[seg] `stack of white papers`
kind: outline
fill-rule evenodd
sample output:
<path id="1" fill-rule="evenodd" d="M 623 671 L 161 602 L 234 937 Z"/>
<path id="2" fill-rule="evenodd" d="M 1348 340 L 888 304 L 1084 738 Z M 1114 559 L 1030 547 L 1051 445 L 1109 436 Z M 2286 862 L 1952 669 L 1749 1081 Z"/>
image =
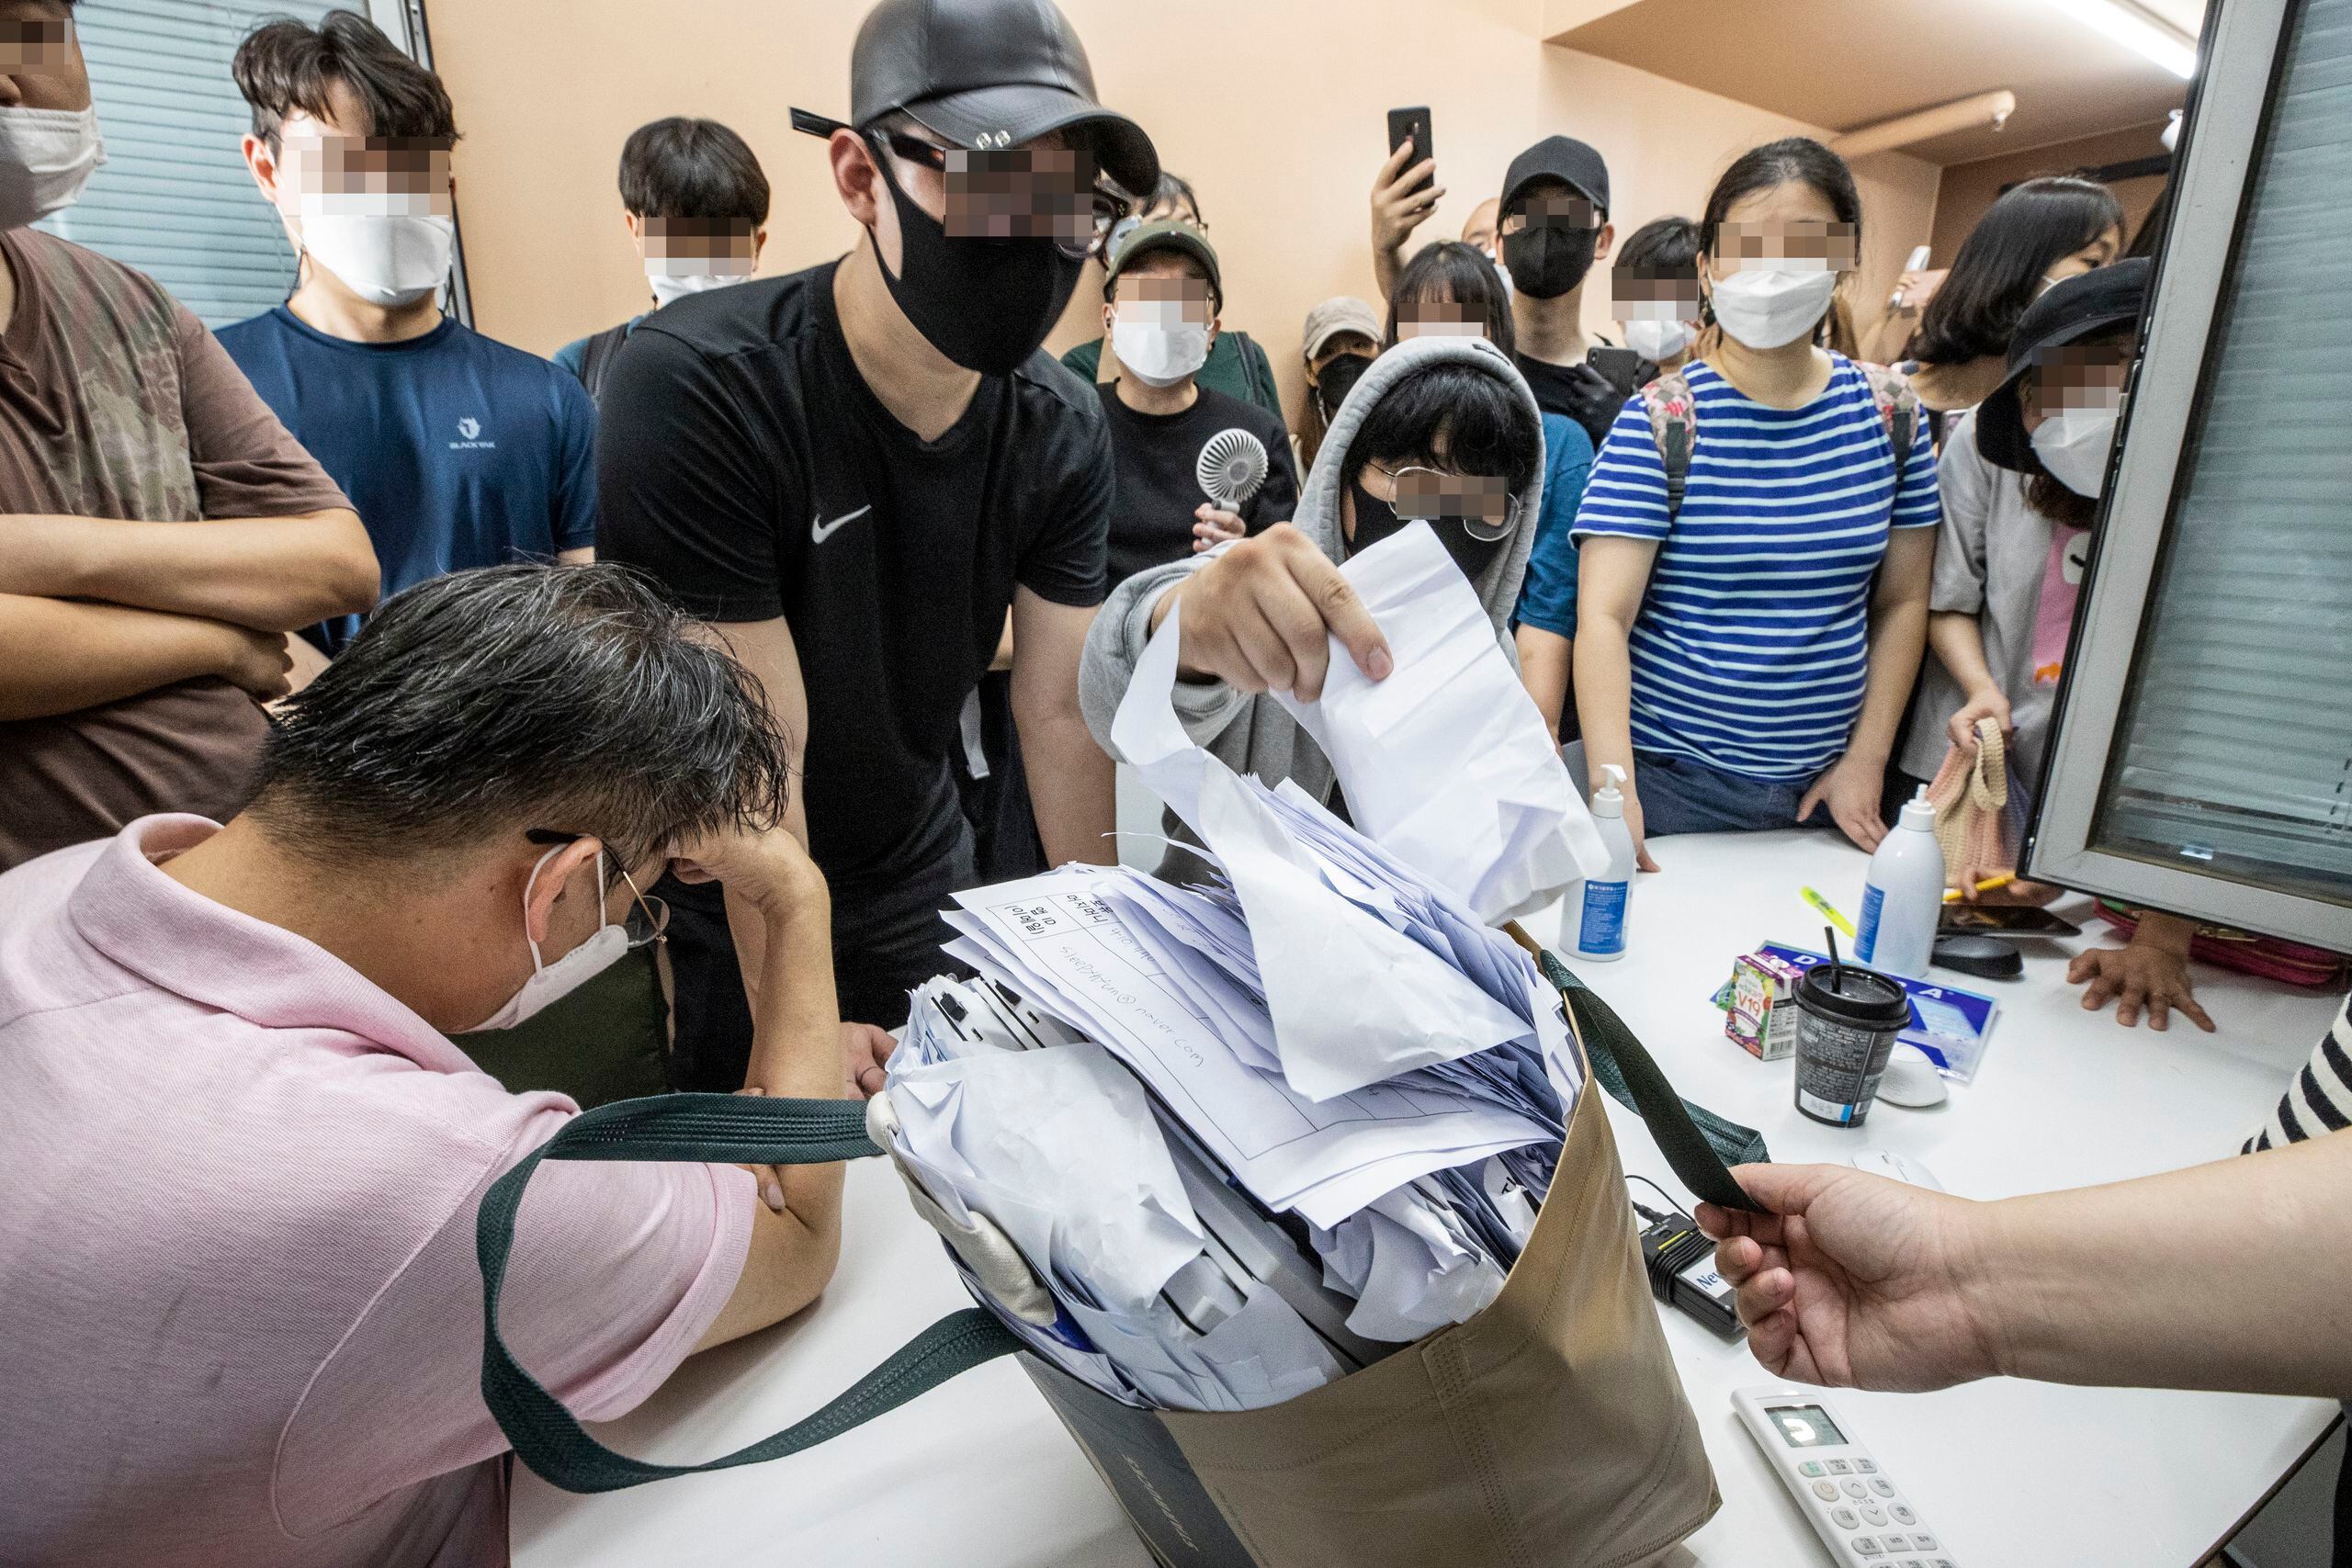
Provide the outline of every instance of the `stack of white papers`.
<path id="1" fill-rule="evenodd" d="M 1265 1004 L 1208 954 L 1171 935 L 1189 918 L 1207 926 L 1221 916 L 1216 902 L 1120 868 L 1070 867 L 1041 876 L 959 894 L 946 919 L 961 934 L 945 951 L 1114 1053 L 1236 1179 L 1270 1210 L 1293 1211 L 1328 1228 L 1413 1178 L 1532 1145 L 1557 1145 L 1565 1121 L 1561 1096 L 1546 1073 L 1538 1033 L 1566 1035 L 1554 995 L 1547 1009 L 1537 1006 L 1543 982 L 1516 947 L 1521 1003 L 1549 1024 L 1517 1020 L 1508 1063 L 1414 1069 L 1317 1101 L 1290 1082 Z M 1174 910 L 1168 924 L 1122 919 L 1112 899 L 1131 911 L 1147 901 Z"/>
<path id="2" fill-rule="evenodd" d="M 1116 741 L 1202 839 L 1209 885 L 1174 887 L 1126 868 L 1080 866 L 956 895 L 946 953 L 980 976 L 922 987 L 873 1121 L 975 1292 L 1038 1353 L 1111 1397 L 1167 1409 L 1236 1410 L 1283 1401 L 1481 1310 L 1495 1298 L 1532 1230 L 1585 1074 L 1555 994 L 1525 953 L 1489 924 L 1600 863 L 1598 840 L 1475 599 L 1425 528 L 1350 563 L 1397 655 L 1397 672 L 1375 689 L 1336 651 L 1329 695 L 1298 714 L 1336 764 L 1360 832 L 1291 784 L 1271 790 L 1193 746 L 1172 710 L 1178 615 L 1148 647 L 1114 728 Z"/>
<path id="3" fill-rule="evenodd" d="M 959 1231 L 981 1216 L 1014 1244 L 1056 1307 L 1049 1323 L 1007 1312 L 973 1263 L 950 1243 L 967 1280 L 1038 1355 L 1115 1399 L 1161 1408 L 1231 1411 L 1280 1403 L 1344 1374 L 1345 1366 L 1275 1289 L 1215 1258 L 1139 1084 L 1100 1048 L 1080 1040 L 1035 1050 L 1014 1049 L 999 1010 L 978 990 L 942 978 L 916 992 L 905 1038 L 889 1063 L 885 1134 L 891 1156 Z M 993 1031 L 958 1026 L 975 1017 L 998 1020 Z"/>

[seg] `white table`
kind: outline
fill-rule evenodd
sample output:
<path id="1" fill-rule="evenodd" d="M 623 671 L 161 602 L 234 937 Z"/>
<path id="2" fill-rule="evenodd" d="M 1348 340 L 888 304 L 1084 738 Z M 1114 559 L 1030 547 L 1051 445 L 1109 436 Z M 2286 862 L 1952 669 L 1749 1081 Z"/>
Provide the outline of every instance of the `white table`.
<path id="1" fill-rule="evenodd" d="M 1822 1127 L 1792 1111 L 1790 1063 L 1758 1064 L 1725 1038 L 1710 998 L 1737 954 L 1768 939 L 1817 947 L 1821 921 L 1797 895 L 1809 883 L 1849 912 L 1858 907 L 1863 856 L 1827 835 L 1789 833 L 1660 840 L 1663 872 L 1634 889 L 1630 958 L 1582 971 L 1641 1036 L 1685 1095 L 1762 1131 L 1779 1160 L 1833 1159 L 1856 1147 L 1888 1147 L 1925 1163 L 1951 1192 L 1986 1198 L 2127 1178 L 2228 1156 L 2270 1105 L 2329 1020 L 2332 1001 L 2199 967 L 2199 996 L 2222 1029 L 2210 1037 L 2182 1020 L 2163 1035 L 2084 1014 L 2063 977 L 2064 953 L 2106 937 L 2094 925 L 2078 942 L 2030 944 L 2023 981 L 1968 983 L 2002 998 L 2002 1014 L 1978 1079 L 1928 1111 L 1881 1105 L 1860 1132 Z M 570 1497 L 517 1471 L 511 1532 L 517 1568 L 732 1561 L 834 1565 L 1148 1565 L 1150 1561 L 1077 1447 L 1015 1366 L 999 1361 L 819 1450 L 784 1461 L 594 1497 Z M 1834 1394 L 1842 1410 L 1967 1568 L 2189 1568 L 2222 1540 L 2326 1431 L 2336 1406 L 2318 1400 L 2081 1389 L 2000 1381 L 1926 1395 Z M 650 1401 L 598 1434 L 625 1451 L 668 1462 L 711 1457 L 788 1424 L 838 1391 L 922 1325 L 968 1301 L 887 1168 L 871 1160 L 852 1166 L 842 1264 L 823 1301 L 792 1324 L 692 1359 Z M 1689 1562 L 1727 1568 L 1819 1568 L 1826 1558 L 1729 1411 L 1732 1389 L 1769 1381 L 1746 1350 L 1669 1312 L 1666 1329 L 1724 1494 L 1722 1512 L 1690 1541 Z M 1625 1168 L 1679 1188 L 1635 1117 L 1610 1105 Z"/>

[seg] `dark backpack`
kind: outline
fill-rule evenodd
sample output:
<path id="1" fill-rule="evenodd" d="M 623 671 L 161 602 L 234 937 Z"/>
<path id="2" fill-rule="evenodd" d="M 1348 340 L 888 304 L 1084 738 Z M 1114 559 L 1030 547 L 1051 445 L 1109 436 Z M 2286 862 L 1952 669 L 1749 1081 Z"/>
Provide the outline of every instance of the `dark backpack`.
<path id="1" fill-rule="evenodd" d="M 1679 370 L 1658 376 L 1641 389 L 1641 395 L 1665 472 L 1669 521 L 1679 517 L 1697 436 L 1695 400 L 1683 373 Z M 1919 403 L 1907 378 L 1895 368 L 1854 361 L 1855 367 L 1867 378 L 1892 446 L 1894 466 L 1894 493 L 1898 502 L 1909 454 L 1916 437 Z"/>

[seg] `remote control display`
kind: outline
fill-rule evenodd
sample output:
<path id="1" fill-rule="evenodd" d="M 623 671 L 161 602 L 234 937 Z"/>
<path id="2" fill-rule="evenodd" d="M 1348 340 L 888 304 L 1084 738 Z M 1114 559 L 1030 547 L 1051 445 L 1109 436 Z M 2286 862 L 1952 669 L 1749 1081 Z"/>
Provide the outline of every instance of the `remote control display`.
<path id="1" fill-rule="evenodd" d="M 1814 1392 L 1794 1389 L 1766 1387 L 1741 1390 L 1734 1395 L 1735 1407 L 1756 1442 L 1840 1568 L 1960 1568 L 1957 1562 L 1899 1487 Z"/>

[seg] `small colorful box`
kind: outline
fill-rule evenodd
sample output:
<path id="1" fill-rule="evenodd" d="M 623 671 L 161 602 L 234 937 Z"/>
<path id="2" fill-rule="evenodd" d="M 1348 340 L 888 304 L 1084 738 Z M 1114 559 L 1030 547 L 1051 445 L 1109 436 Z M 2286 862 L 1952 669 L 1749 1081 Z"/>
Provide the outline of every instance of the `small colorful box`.
<path id="1" fill-rule="evenodd" d="M 1769 953 L 1742 955 L 1735 962 L 1728 991 L 1725 1034 L 1760 1060 L 1770 1062 L 1791 1057 L 1795 1053 L 1798 1010 L 1794 996 L 1804 969 Z"/>

